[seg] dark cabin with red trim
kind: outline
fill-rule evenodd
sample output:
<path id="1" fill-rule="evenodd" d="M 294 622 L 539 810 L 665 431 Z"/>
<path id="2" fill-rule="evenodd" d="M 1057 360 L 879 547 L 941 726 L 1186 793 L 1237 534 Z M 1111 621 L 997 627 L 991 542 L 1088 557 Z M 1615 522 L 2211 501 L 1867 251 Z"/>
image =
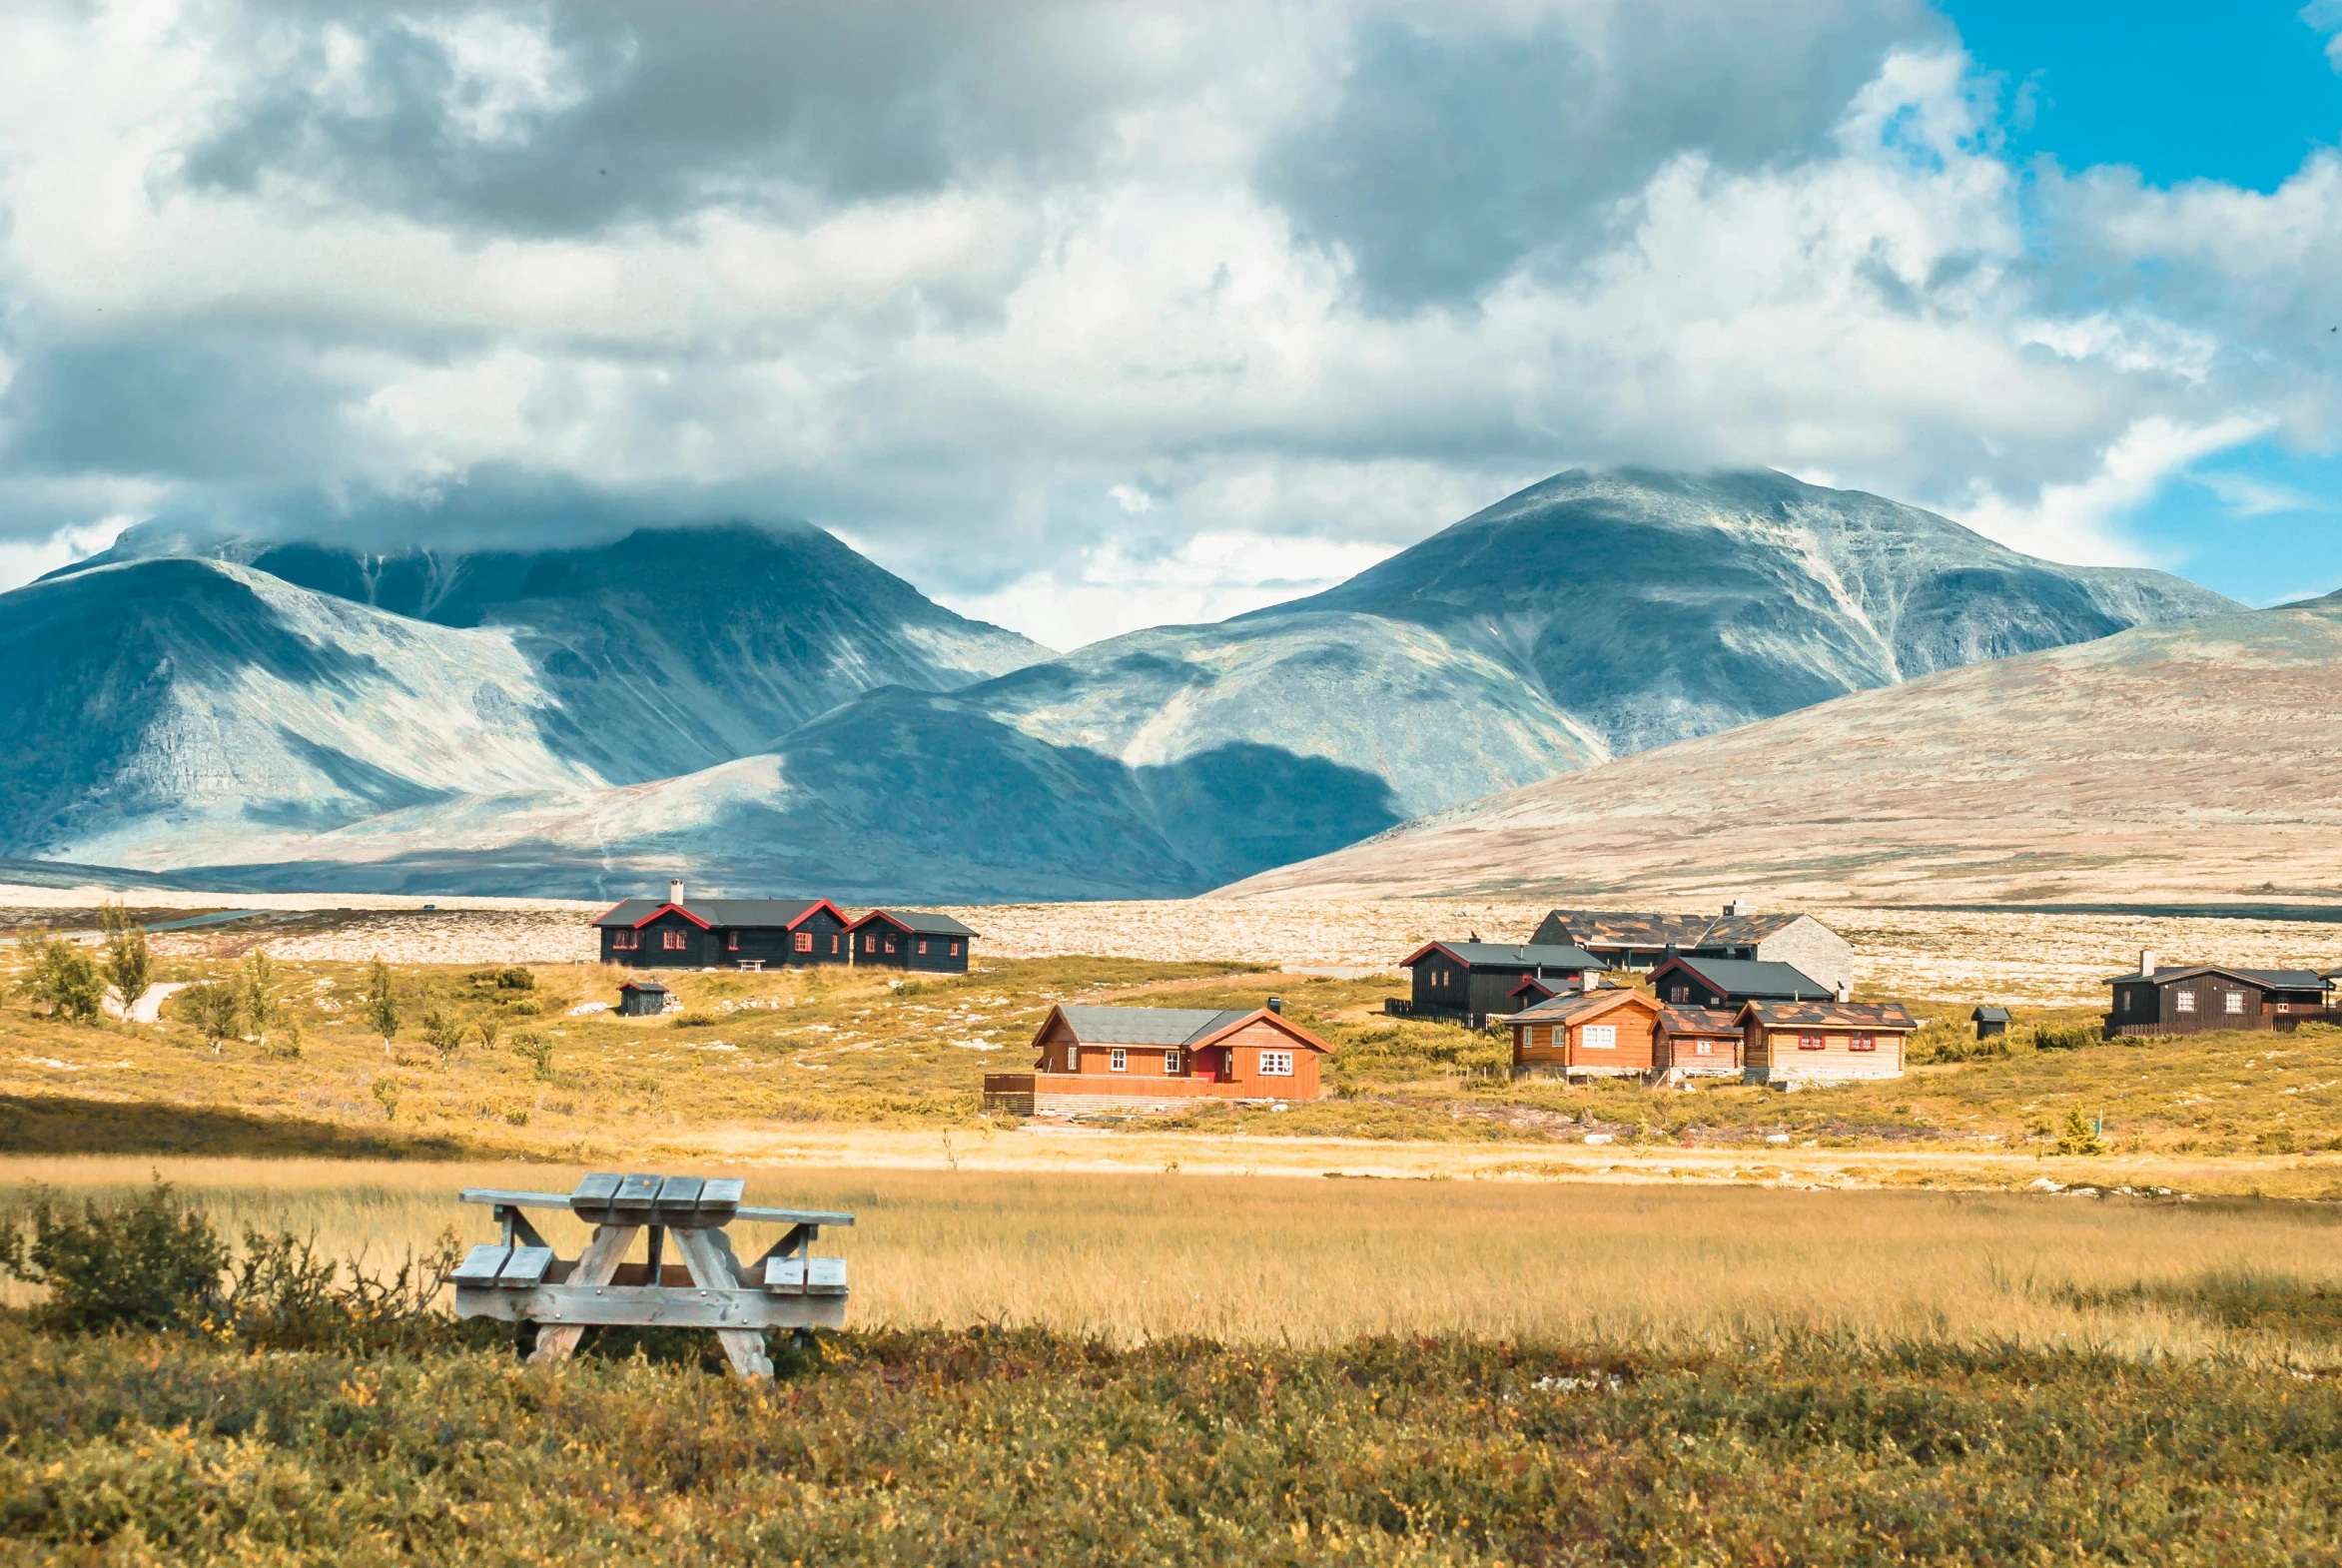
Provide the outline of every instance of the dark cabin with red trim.
<path id="1" fill-rule="evenodd" d="M 1517 990 L 1524 979 L 1535 978 L 1569 990 L 1582 987 L 1589 972 L 1599 975 L 1603 967 L 1598 958 L 1578 948 L 1562 946 L 1492 944 L 1468 941 L 1428 943 L 1401 963 L 1413 973 L 1412 993 L 1406 1016 L 1455 1019 L 1477 1029 L 1487 1018 L 1518 1012 L 1533 999 L 1533 993 Z"/>
<path id="2" fill-rule="evenodd" d="M 666 900 L 628 899 L 598 918 L 601 962 L 632 968 L 777 968 L 850 963 L 846 916 L 827 900 L 727 899 L 686 901 L 681 881 L 675 881 Z"/>
<path id="3" fill-rule="evenodd" d="M 854 961 L 859 965 L 899 968 L 919 972 L 963 974 L 968 970 L 972 941 L 981 935 L 950 917 L 930 912 L 876 909 L 848 928 L 848 939 L 855 951 Z"/>

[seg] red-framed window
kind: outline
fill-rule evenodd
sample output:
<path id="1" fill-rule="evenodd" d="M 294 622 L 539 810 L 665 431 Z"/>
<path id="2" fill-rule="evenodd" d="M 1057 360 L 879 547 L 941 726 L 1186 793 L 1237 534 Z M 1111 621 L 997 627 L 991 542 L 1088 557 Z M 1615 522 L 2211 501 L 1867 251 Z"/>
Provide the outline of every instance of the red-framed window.
<path id="1" fill-rule="evenodd" d="M 890 934 L 885 939 L 885 950 L 889 955 L 897 952 L 897 943 L 895 937 Z"/>
<path id="2" fill-rule="evenodd" d="M 639 948 L 639 933 L 630 930 L 612 932 L 612 949 L 631 951 Z"/>
<path id="3" fill-rule="evenodd" d="M 738 931 L 733 931 L 727 934 L 727 951 L 738 952 L 740 943 Z"/>
<path id="4" fill-rule="evenodd" d="M 793 939 L 793 951 L 800 953 L 810 953 L 813 949 L 813 938 L 811 932 L 796 932 Z"/>
<path id="5" fill-rule="evenodd" d="M 1801 1033 L 1798 1037 L 1798 1049 L 1802 1051 L 1821 1051 L 1827 1048 L 1827 1038 L 1820 1034 L 1811 1034 Z"/>
<path id="6" fill-rule="evenodd" d="M 866 953 L 876 953 L 878 949 L 878 937 L 876 932 L 866 933 L 864 951 Z"/>
<path id="7" fill-rule="evenodd" d="M 927 954 L 928 950 L 928 941 L 923 938 L 918 940 L 916 950 L 918 954 L 923 956 Z"/>
<path id="8" fill-rule="evenodd" d="M 958 956 L 960 953 L 960 943 L 955 940 L 949 944 L 948 953 L 949 956 Z"/>
<path id="9" fill-rule="evenodd" d="M 662 948 L 667 951 L 684 951 L 687 945 L 686 934 L 678 930 L 668 930 L 662 934 Z"/>
<path id="10" fill-rule="evenodd" d="M 840 952 L 840 938 L 838 934 L 831 934 L 829 950 L 834 956 Z"/>
<path id="11" fill-rule="evenodd" d="M 1877 1048 L 1877 1037 L 1870 1033 L 1855 1033 L 1850 1040 L 1850 1050 L 1857 1052 L 1875 1052 Z"/>

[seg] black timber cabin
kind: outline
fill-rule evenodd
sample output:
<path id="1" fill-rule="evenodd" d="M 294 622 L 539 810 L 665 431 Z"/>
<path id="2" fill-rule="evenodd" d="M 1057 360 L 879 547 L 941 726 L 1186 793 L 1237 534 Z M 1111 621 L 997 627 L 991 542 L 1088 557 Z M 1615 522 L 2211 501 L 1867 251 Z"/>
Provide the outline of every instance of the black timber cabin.
<path id="1" fill-rule="evenodd" d="M 882 909 L 873 911 L 848 929 L 848 939 L 859 965 L 899 968 L 919 972 L 963 974 L 968 970 L 971 944 L 980 934 L 950 917 L 930 912 Z"/>
<path id="2" fill-rule="evenodd" d="M 1591 954 L 1576 947 L 1532 944 L 1510 945 L 1468 941 L 1429 943 L 1401 963 L 1412 971 L 1412 996 L 1404 1011 L 1410 1017 L 1459 1019 L 1472 1029 L 1482 1027 L 1488 1018 L 1516 1013 L 1536 999 L 1532 992 L 1522 993 L 1521 982 L 1532 977 L 1555 983 L 1556 990 L 1582 986 L 1589 974 L 1599 975 L 1604 966 Z"/>
<path id="3" fill-rule="evenodd" d="M 1818 981 L 1786 963 L 1752 960 L 1675 956 L 1666 959 L 1651 971 L 1648 980 L 1657 999 L 1664 1005 L 1709 1008 L 1736 1008 L 1749 1002 L 1815 1002 L 1846 1000 Z"/>
<path id="4" fill-rule="evenodd" d="M 632 968 L 754 968 L 851 963 L 845 915 L 826 899 L 743 899 L 685 900 L 682 882 L 671 882 L 668 900 L 626 899 L 598 919 L 601 962 Z"/>
<path id="5" fill-rule="evenodd" d="M 2109 978 L 2113 1000 L 2103 1028 L 2106 1038 L 2269 1029 L 2287 1031 L 2324 1016 L 2328 980 L 2310 971 L 2233 969 L 2213 965 L 2160 966 L 2153 951 L 2145 951 L 2136 972 Z"/>

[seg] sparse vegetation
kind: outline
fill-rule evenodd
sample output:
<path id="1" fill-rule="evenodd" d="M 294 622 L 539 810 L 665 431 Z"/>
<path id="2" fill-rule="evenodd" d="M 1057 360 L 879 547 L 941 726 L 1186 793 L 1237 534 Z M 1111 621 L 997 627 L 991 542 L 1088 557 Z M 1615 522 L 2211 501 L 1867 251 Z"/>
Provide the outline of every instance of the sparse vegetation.
<path id="1" fill-rule="evenodd" d="M 78 1023 L 94 1023 L 101 1015 L 105 986 L 97 965 L 86 950 L 65 938 L 37 931 L 21 941 L 26 963 L 17 988 L 52 1019 Z"/>
<path id="2" fill-rule="evenodd" d="M 145 927 L 134 920 L 121 902 L 109 901 L 100 906 L 99 919 L 104 938 L 106 979 L 111 982 L 125 1011 L 143 996 L 154 979 L 153 955 Z"/>

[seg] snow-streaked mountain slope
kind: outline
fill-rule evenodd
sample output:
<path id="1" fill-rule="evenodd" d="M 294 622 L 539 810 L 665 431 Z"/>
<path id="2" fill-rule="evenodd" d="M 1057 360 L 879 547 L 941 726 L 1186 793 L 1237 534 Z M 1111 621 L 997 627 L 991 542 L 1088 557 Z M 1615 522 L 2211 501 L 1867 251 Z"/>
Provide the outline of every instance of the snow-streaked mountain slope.
<path id="1" fill-rule="evenodd" d="M 556 550 L 441 552 L 413 549 L 378 556 L 310 542 L 236 538 L 158 523 L 130 530 L 110 551 L 68 572 L 154 556 L 197 556 L 238 561 L 305 588 L 443 626 L 505 628 L 553 699 L 540 714 L 548 746 L 607 779 L 630 782 L 681 774 L 767 748 L 780 735 L 861 692 L 890 684 L 945 691 L 1047 658 L 1050 651 L 1014 633 L 946 611 L 821 529 L 802 523 L 646 527 L 604 545 Z"/>
<path id="2" fill-rule="evenodd" d="M 443 628 L 301 589 L 260 571 L 213 560 L 156 559 L 115 564 L 33 584 L 0 597 L 0 838 L 8 852 L 157 867 L 216 857 L 249 830 L 315 832 L 434 798 L 601 785 L 600 775 L 548 746 L 539 721 L 557 700 L 504 628 Z"/>
<path id="3" fill-rule="evenodd" d="M 1415 623 L 1508 666 L 1620 756 L 1953 666 L 2102 637 L 2126 628 L 2236 610 L 2234 601 L 2164 572 L 2059 566 L 2006 548 L 1939 515 L 1862 492 L 1821 488 L 1772 471 L 1707 474 L 1571 470 L 1516 493 L 1320 595 L 1256 612 L 1231 625 L 1333 608 Z"/>
<path id="4" fill-rule="evenodd" d="M 1750 893 L 1769 903 L 2085 903 L 2141 905 L 2342 896 L 2342 736 L 2335 695 L 2342 686 L 2342 604 L 2230 614 L 1952 670 L 1562 776 L 1456 808 L 1316 860 L 1284 867 L 1222 890 L 1222 896 L 1343 898 L 1482 894 L 1695 907 Z"/>

